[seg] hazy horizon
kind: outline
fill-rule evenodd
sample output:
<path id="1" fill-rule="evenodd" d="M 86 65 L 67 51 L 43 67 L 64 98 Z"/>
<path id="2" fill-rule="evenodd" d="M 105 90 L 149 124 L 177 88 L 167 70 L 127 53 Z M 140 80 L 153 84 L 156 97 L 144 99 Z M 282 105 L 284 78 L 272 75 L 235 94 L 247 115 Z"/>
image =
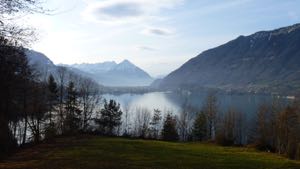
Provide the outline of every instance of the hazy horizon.
<path id="1" fill-rule="evenodd" d="M 202 1 L 180 0 L 153 0 L 151 1 L 141 0 L 67 0 L 62 2 L 54 0 L 46 1 L 45 6 L 50 9 L 54 9 L 54 15 L 41 15 L 39 14 L 29 15 L 21 20 L 25 23 L 31 25 L 36 28 L 39 35 L 39 41 L 32 45 L 32 49 L 43 53 L 47 56 L 56 64 L 94 63 L 110 61 L 120 62 L 126 58 L 139 67 L 146 71 L 152 76 L 165 75 L 176 69 L 188 60 L 208 49 L 218 46 L 236 38 L 240 35 L 248 35 L 263 30 L 270 30 L 298 23 L 300 22 L 300 12 L 297 7 L 300 6 L 300 2 L 296 1 L 272 1 L 268 0 L 263 2 L 257 0 L 213 1 L 206 0 Z"/>

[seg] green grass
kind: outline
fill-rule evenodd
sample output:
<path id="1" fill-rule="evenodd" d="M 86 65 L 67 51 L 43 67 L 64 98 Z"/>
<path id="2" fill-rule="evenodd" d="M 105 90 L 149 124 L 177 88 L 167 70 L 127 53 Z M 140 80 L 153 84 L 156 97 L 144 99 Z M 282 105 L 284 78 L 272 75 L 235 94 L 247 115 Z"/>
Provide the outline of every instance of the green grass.
<path id="1" fill-rule="evenodd" d="M 88 138 L 64 138 L 58 139 L 56 143 L 52 144 L 43 144 L 27 149 L 21 151 L 5 161 L 0 163 L 0 168 L 16 168 L 63 169 L 100 169 L 104 168 L 113 169 L 125 169 L 129 168 L 136 169 L 187 169 L 191 168 L 200 169 L 300 169 L 300 163 L 296 161 L 292 161 L 274 154 L 259 152 L 251 148 L 222 147 L 210 144 L 198 143 L 176 143 L 157 141 L 134 140 L 119 138 L 115 138 L 93 137 L 89 136 Z"/>

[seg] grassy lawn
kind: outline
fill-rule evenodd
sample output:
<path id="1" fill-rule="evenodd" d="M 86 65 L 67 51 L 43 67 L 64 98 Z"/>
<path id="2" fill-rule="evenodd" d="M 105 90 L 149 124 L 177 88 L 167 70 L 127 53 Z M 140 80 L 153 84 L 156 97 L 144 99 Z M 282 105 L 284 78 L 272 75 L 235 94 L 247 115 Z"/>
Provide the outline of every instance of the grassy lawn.
<path id="1" fill-rule="evenodd" d="M 81 136 L 83 137 L 61 138 L 54 143 L 50 144 L 42 144 L 31 148 L 25 149 L 17 153 L 5 161 L 0 162 L 0 168 L 20 169 L 32 169 L 36 168 L 41 169 L 100 169 L 104 168 L 111 169 L 125 169 L 129 168 L 138 169 L 187 169 L 191 168 L 200 169 L 300 169 L 300 162 L 292 161 L 273 154 L 258 152 L 250 148 L 242 148 L 222 147 L 208 144 L 198 143 L 174 143 L 157 141 L 134 140 L 119 138 L 110 138 L 87 136 L 89 137 Z"/>

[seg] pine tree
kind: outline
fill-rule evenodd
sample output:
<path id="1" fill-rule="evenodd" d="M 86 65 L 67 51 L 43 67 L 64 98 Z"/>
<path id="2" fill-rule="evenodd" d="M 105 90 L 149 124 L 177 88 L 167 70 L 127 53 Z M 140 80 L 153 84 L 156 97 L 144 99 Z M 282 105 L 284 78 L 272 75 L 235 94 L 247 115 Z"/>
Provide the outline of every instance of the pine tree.
<path id="1" fill-rule="evenodd" d="M 122 112 L 120 109 L 120 104 L 117 104 L 116 101 L 112 100 L 111 100 L 107 103 L 106 99 L 105 101 L 104 99 L 104 107 L 100 112 L 101 117 L 100 118 L 95 120 L 95 122 L 99 124 L 100 131 L 102 134 L 109 135 L 114 135 L 114 132 L 115 128 L 121 125 L 121 120 Z"/>
<path id="2" fill-rule="evenodd" d="M 152 138 L 157 139 L 158 139 L 159 132 L 160 122 L 162 118 L 161 115 L 161 111 L 158 109 L 154 109 L 154 114 L 150 123 L 151 127 L 151 132 Z"/>
<path id="3" fill-rule="evenodd" d="M 9 127 L 9 124 L 11 121 L 16 122 L 20 120 L 23 115 L 20 111 L 23 103 L 20 98 L 21 89 L 23 89 L 21 83 L 25 77 L 23 77 L 24 73 L 22 73 L 24 69 L 29 68 L 26 59 L 24 51 L 22 49 L 15 47 L 10 44 L 6 38 L 0 36 L 0 155 L 7 152 L 11 151 L 16 145 L 16 141 Z"/>
<path id="4" fill-rule="evenodd" d="M 178 140 L 179 136 L 177 131 L 176 128 L 176 119 L 169 113 L 168 113 L 165 119 L 163 126 L 162 135 L 162 139 L 168 141 L 174 141 Z"/>
<path id="5" fill-rule="evenodd" d="M 51 74 L 48 79 L 48 98 L 49 114 L 49 121 L 51 125 L 52 121 L 52 114 L 54 110 L 55 112 L 55 107 L 58 102 L 58 90 L 57 83 L 55 81 L 53 76 Z"/>
<path id="6" fill-rule="evenodd" d="M 195 140 L 197 140 L 202 141 L 206 139 L 207 133 L 207 118 L 206 114 L 202 111 L 199 113 L 198 113 L 193 125 L 193 136 Z"/>
<path id="7" fill-rule="evenodd" d="M 56 111 L 56 107 L 58 103 L 58 96 L 59 96 L 57 83 L 55 82 L 54 78 L 51 73 L 48 79 L 47 88 L 48 90 L 47 94 L 48 108 L 48 115 L 46 118 L 46 120 L 50 120 L 49 121 L 48 125 L 46 125 L 45 132 L 45 138 L 49 140 L 53 138 L 57 133 L 56 129 L 54 124 L 55 124 L 53 120 L 53 112 Z"/>
<path id="8" fill-rule="evenodd" d="M 65 120 L 64 129 L 65 134 L 72 134 L 77 133 L 80 127 L 80 118 L 81 110 L 79 109 L 79 105 L 77 101 L 77 92 L 75 88 L 73 81 L 69 82 L 67 89 L 67 93 L 65 109 L 66 109 L 66 116 Z"/>

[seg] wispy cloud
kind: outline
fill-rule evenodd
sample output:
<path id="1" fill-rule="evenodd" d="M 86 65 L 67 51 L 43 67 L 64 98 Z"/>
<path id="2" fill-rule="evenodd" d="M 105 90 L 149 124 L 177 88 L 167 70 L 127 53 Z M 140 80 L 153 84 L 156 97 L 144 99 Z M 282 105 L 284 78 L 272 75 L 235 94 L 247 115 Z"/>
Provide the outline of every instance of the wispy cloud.
<path id="1" fill-rule="evenodd" d="M 137 49 L 143 51 L 156 51 L 157 49 L 147 46 L 138 46 Z"/>
<path id="2" fill-rule="evenodd" d="M 163 36 L 169 36 L 173 34 L 175 32 L 170 30 L 171 29 L 163 28 L 147 28 L 143 30 L 142 33 L 146 35 L 150 35 Z"/>
<path id="3" fill-rule="evenodd" d="M 108 0 L 100 1 L 85 0 L 85 3 L 87 3 L 87 8 L 82 12 L 83 17 L 92 21 L 110 23 L 126 23 L 132 21 L 146 20 L 146 19 L 158 17 L 161 10 L 165 9 L 169 9 L 174 7 L 177 5 L 182 4 L 185 0 Z"/>

